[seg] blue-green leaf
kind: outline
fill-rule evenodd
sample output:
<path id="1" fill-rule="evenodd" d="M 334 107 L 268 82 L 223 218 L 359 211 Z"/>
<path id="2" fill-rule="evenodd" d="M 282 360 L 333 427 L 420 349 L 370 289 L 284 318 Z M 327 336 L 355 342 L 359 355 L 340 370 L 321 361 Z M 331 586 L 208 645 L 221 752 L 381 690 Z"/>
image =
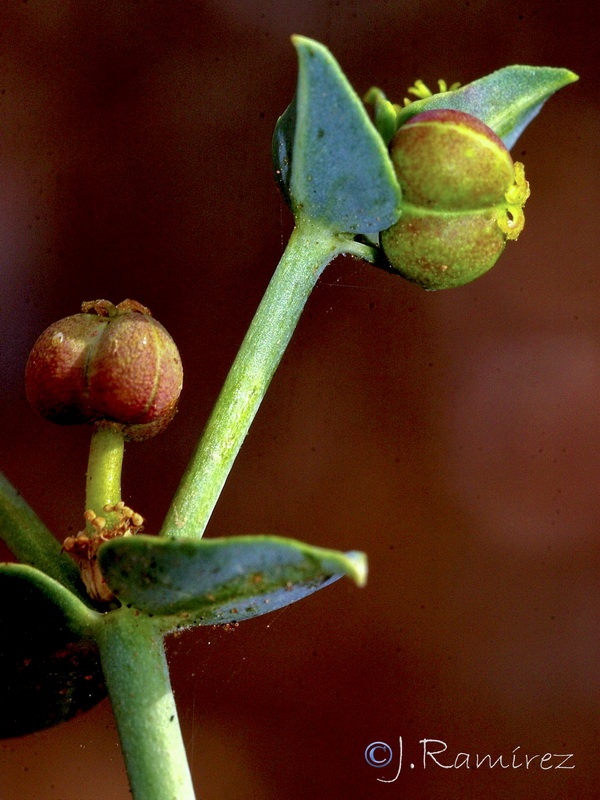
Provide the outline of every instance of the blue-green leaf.
<path id="1" fill-rule="evenodd" d="M 294 205 L 290 193 L 290 188 L 292 169 L 293 149 L 296 124 L 296 96 L 284 113 L 278 120 L 275 127 L 272 144 L 272 158 L 276 181 L 288 205 L 294 210 Z"/>
<path id="2" fill-rule="evenodd" d="M 507 148 L 511 149 L 524 129 L 539 112 L 546 100 L 556 91 L 579 79 L 576 74 L 567 69 L 513 65 L 501 69 L 454 91 L 437 94 L 418 100 L 399 110 L 397 122 L 399 127 L 413 116 L 426 110 L 446 108 L 466 112 L 482 120 L 501 138 Z"/>
<path id="3" fill-rule="evenodd" d="M 299 58 L 298 84 L 294 101 L 277 123 L 273 141 L 273 159 L 278 182 L 296 217 L 306 216 L 337 233 L 375 233 L 390 226 L 399 216 L 400 191 L 386 147 L 369 118 L 364 107 L 330 52 L 318 42 L 296 35 L 293 39 Z"/>
<path id="4" fill-rule="evenodd" d="M 62 552 L 61 546 L 30 506 L 2 473 L 0 473 L 0 537 L 6 544 L 19 562 L 35 567 L 60 582 L 85 602 L 89 603 L 89 598 L 86 593 L 77 568 L 74 562 L 67 554 Z"/>
<path id="5" fill-rule="evenodd" d="M 150 615 L 168 617 L 163 628 L 168 629 L 195 624 L 209 625 L 235 622 L 260 615 L 293 603 L 346 574 L 361 586 L 366 581 L 366 559 L 363 553 L 346 553 L 310 546 L 294 540 L 264 536 L 232 537 L 217 539 L 164 538 L 140 535 L 133 537 L 113 539 L 102 546 L 99 552 L 99 564 L 108 585 L 121 602 Z"/>
<path id="6" fill-rule="evenodd" d="M 2 564 L 0 572 L 0 737 L 18 736 L 46 728 L 92 707 L 106 695 L 96 644 L 92 637 L 93 623 L 97 615 L 62 585 L 38 570 L 26 565 Z"/>

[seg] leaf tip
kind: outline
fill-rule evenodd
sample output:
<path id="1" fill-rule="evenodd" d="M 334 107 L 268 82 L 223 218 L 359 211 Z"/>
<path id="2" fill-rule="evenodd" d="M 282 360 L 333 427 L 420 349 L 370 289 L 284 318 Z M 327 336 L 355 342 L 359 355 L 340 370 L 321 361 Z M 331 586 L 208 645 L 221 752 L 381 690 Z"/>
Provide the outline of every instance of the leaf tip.
<path id="1" fill-rule="evenodd" d="M 339 65 L 330 51 L 324 44 L 314 39 L 298 34 L 292 34 L 291 39 L 292 43 L 296 50 L 297 56 L 300 64 L 308 65 L 309 61 L 316 60 L 317 63 L 339 70 Z"/>
<path id="2" fill-rule="evenodd" d="M 326 50 L 325 46 L 313 39 L 299 34 L 293 34 L 290 38 L 296 50 Z"/>
<path id="3" fill-rule="evenodd" d="M 358 551 L 351 551 L 344 554 L 349 563 L 347 575 L 353 579 L 357 586 L 361 588 L 366 585 L 368 573 L 368 561 L 365 553 Z"/>

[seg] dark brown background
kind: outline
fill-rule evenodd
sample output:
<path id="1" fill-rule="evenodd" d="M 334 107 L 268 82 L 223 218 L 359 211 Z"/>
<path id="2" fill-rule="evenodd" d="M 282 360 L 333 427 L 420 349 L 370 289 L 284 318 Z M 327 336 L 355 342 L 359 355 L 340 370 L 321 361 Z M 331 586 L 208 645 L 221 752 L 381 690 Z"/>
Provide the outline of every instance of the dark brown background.
<path id="1" fill-rule="evenodd" d="M 170 643 L 174 683 L 199 794 L 205 800 L 340 798 L 590 798 L 598 796 L 598 530 L 600 526 L 600 278 L 598 272 L 598 11 L 585 1 L 443 2 L 207 0 L 4 1 L 0 13 L 1 466 L 59 537 L 80 526 L 88 430 L 56 428 L 36 418 L 25 402 L 21 373 L 30 347 L 47 323 L 77 311 L 82 299 L 133 297 L 150 306 L 179 344 L 187 373 L 180 413 L 166 434 L 127 450 L 123 494 L 155 531 L 288 235 L 291 221 L 271 179 L 270 140 L 274 123 L 293 95 L 296 67 L 290 33 L 310 35 L 329 45 L 359 92 L 376 83 L 396 100 L 416 78 L 469 81 L 508 63 L 565 66 L 581 73 L 581 81 L 552 100 L 515 146 L 533 187 L 525 232 L 490 275 L 463 289 L 431 295 L 365 264 L 341 259 L 329 267 L 316 290 L 213 516 L 209 534 L 273 533 L 370 553 L 371 579 L 363 591 L 345 581 L 274 616 L 244 623 L 236 632 L 195 630 Z M 0 800 L 124 800 L 129 796 L 110 710 L 106 702 L 84 716 L 42 734 L 0 743 Z M 575 770 L 421 770 L 417 743 L 424 738 L 444 739 L 455 753 L 574 753 Z M 366 745 L 380 739 L 395 746 L 404 737 L 406 769 L 395 784 L 377 782 L 395 771 L 370 768 L 363 757 Z"/>

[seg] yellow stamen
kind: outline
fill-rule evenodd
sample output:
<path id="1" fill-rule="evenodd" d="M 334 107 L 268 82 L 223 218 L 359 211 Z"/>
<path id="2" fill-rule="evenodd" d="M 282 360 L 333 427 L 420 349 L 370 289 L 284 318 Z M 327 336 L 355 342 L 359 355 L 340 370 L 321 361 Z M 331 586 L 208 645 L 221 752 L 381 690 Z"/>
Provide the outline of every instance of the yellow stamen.
<path id="1" fill-rule="evenodd" d="M 444 93 L 450 91 L 454 91 L 460 87 L 460 82 L 453 82 L 448 89 L 448 83 L 443 79 L 438 79 L 438 92 L 433 93 L 421 79 L 415 81 L 413 86 L 408 88 L 407 93 L 413 95 L 418 99 L 424 99 L 438 93 Z M 405 107 L 415 101 L 405 97 L 403 102 Z"/>

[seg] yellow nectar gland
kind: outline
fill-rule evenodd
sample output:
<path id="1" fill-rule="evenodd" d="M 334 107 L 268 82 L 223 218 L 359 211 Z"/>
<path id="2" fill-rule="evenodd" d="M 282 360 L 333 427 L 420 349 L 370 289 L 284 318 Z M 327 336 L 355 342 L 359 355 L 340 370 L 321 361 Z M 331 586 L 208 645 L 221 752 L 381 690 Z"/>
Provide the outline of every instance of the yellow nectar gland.
<path id="1" fill-rule="evenodd" d="M 525 219 L 523 208 L 530 194 L 530 188 L 529 183 L 526 179 L 523 164 L 519 162 L 515 162 L 514 166 L 515 178 L 514 182 L 505 194 L 506 205 L 505 212 L 499 216 L 497 222 L 502 232 L 506 235 L 508 240 L 516 240 L 524 227 Z"/>
<path id="2" fill-rule="evenodd" d="M 103 543 L 113 538 L 131 536 L 141 531 L 144 521 L 142 516 L 120 501 L 114 505 L 107 504 L 103 509 L 106 514 L 116 515 L 116 523 L 107 528 L 107 521 L 105 517 L 99 516 L 91 509 L 86 510 L 83 516 L 87 524 L 94 528 L 96 535 L 90 537 L 84 530 L 73 537 L 67 537 L 64 541 L 62 549 L 70 555 L 79 566 L 81 577 L 90 596 L 95 601 L 108 603 L 115 599 L 98 566 L 97 557 L 98 550 Z"/>

